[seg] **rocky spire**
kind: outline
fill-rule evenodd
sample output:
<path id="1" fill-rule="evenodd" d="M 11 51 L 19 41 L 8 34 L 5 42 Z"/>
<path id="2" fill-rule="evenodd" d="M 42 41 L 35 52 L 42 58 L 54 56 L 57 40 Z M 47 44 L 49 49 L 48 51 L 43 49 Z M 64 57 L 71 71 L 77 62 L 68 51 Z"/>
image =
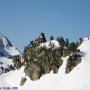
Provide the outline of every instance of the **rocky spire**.
<path id="1" fill-rule="evenodd" d="M 41 33 L 38 39 L 40 43 L 42 43 L 46 42 L 46 39 L 44 33 L 41 32 Z"/>

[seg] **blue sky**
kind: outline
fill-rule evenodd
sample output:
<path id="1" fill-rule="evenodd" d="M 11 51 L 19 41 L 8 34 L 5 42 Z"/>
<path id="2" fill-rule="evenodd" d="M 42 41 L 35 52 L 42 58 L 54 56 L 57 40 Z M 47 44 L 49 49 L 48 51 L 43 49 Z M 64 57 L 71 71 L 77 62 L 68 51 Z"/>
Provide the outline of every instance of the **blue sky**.
<path id="1" fill-rule="evenodd" d="M 49 38 L 49 36 L 54 35 L 55 37 L 58 36 L 65 36 L 63 37 L 68 38 L 71 40 L 78 40 L 79 37 L 84 36 L 90 35 L 90 0 L 0 0 L 0 32 L 4 34 L 4 35 L 8 37 L 11 42 L 22 51 L 24 47 L 24 46 L 28 44 L 30 40 L 34 40 L 38 36 L 40 32 L 44 32 L 45 33 L 47 38 Z"/>

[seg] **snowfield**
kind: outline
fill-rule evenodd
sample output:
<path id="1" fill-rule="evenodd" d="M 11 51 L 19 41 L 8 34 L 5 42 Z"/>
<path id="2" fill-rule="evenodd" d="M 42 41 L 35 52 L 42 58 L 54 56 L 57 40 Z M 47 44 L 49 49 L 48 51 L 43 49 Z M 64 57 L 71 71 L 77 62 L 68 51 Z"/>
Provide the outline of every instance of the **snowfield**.
<path id="1" fill-rule="evenodd" d="M 9 54 L 9 55 L 13 56 L 20 55 L 20 52 L 14 47 L 10 47 L 7 49 L 6 50 Z"/>
<path id="2" fill-rule="evenodd" d="M 6 74 L 1 75 L 0 78 L 1 82 L 0 80 L 0 86 L 5 86 L 14 87 L 14 86 L 18 87 L 18 90 L 90 90 L 90 69 L 89 71 L 90 67 L 90 40 L 84 40 L 84 41 L 79 48 L 79 49 L 86 54 L 84 55 L 86 56 L 82 57 L 82 62 L 76 67 L 68 74 L 65 74 L 65 68 L 67 60 L 68 57 L 64 58 L 63 59 L 64 62 L 59 70 L 58 74 L 53 74 L 52 72 L 49 74 L 42 76 L 40 80 L 35 81 L 31 81 L 27 76 L 27 80 L 26 83 L 21 88 L 20 83 L 21 78 L 25 76 L 23 72 L 24 68 L 23 67 L 19 70 L 11 71 Z"/>

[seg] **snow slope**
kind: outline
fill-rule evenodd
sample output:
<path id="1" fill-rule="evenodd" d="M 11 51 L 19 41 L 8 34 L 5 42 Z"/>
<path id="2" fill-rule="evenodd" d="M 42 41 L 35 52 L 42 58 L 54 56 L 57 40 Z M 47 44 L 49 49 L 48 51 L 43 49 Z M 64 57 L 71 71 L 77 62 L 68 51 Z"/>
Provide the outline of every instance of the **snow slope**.
<path id="1" fill-rule="evenodd" d="M 12 59 L 9 59 L 5 57 L 0 57 L 0 63 L 2 63 L 0 66 L 4 66 L 7 67 L 9 65 L 13 65 Z"/>
<path id="2" fill-rule="evenodd" d="M 4 75 L 6 76 L 2 75 L 1 74 L 0 78 L 3 78 L 3 82 L 0 82 L 0 86 L 4 84 L 2 83 L 6 83 L 4 85 L 12 87 L 13 86 L 15 86 L 19 88 L 19 90 L 90 90 L 90 69 L 89 71 L 90 67 L 90 40 L 85 40 L 81 45 L 80 47 L 79 47 L 81 51 L 85 53 L 85 55 L 86 56 L 82 57 L 82 62 L 76 67 L 68 74 L 65 74 L 65 70 L 66 62 L 68 57 L 64 58 L 63 59 L 64 63 L 63 64 L 59 70 L 58 74 L 53 74 L 52 72 L 49 74 L 42 76 L 40 80 L 35 81 L 31 81 L 27 76 L 27 80 L 25 84 L 23 84 L 25 85 L 21 87 L 19 86 L 21 78 L 22 77 L 24 76 L 23 70 L 23 66 L 18 72 L 17 70 L 15 71 L 10 72 L 7 74 Z"/>

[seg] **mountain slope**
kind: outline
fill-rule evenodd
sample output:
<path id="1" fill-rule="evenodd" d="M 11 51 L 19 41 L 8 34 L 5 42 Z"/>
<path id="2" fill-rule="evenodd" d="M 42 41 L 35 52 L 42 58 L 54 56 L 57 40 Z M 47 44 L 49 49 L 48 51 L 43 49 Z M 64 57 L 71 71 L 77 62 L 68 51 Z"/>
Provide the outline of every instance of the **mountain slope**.
<path id="1" fill-rule="evenodd" d="M 10 56 L 20 55 L 20 53 L 11 43 L 6 37 L 1 34 L 0 35 L 0 54 L 1 58 L 3 56 L 7 57 Z"/>
<path id="2" fill-rule="evenodd" d="M 10 67 L 13 66 L 13 60 L 10 58 L 13 58 L 15 56 L 20 55 L 20 51 L 19 53 L 18 49 L 15 48 L 7 38 L 8 37 L 3 36 L 5 35 L 0 34 L 0 74 L 5 73 L 9 71 L 10 71 Z"/>
<path id="3" fill-rule="evenodd" d="M 65 74 L 65 68 L 67 60 L 68 57 L 64 58 L 62 58 L 63 60 L 63 64 L 59 70 L 58 74 L 53 74 L 51 71 L 51 73 L 46 75 L 40 78 L 42 79 L 35 81 L 31 81 L 30 78 L 27 77 L 27 80 L 25 84 L 23 85 L 25 86 L 20 87 L 20 82 L 22 77 L 24 77 L 23 68 L 23 67 L 19 70 L 12 71 L 7 74 L 5 76 L 1 75 L 3 76 L 0 76 L 5 79 L 3 79 L 3 82 L 7 83 L 5 84 L 11 87 L 14 86 L 15 86 L 19 88 L 19 90 L 61 90 L 59 89 L 64 90 L 90 90 L 90 69 L 89 71 L 90 65 L 90 40 L 84 40 L 84 42 L 80 45 L 79 49 L 84 53 L 84 56 L 82 58 L 82 62 L 76 67 L 68 74 Z M 2 84 L 3 83 L 0 83 L 0 87 Z M 4 78 L 4 77 L 5 77 L 7 78 Z M 17 78 L 14 78 L 15 77 Z"/>

